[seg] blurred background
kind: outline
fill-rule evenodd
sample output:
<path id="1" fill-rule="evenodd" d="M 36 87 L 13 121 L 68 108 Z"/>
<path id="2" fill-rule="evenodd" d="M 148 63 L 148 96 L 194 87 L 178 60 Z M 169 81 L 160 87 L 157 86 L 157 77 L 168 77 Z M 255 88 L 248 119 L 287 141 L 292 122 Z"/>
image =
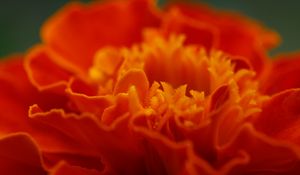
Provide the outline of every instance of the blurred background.
<path id="1" fill-rule="evenodd" d="M 58 9 L 71 0 L 9 0 L 9 1 L 0 1 L 0 59 L 11 53 L 18 53 L 23 52 L 39 41 L 39 29 L 45 20 Z M 269 27 L 280 33 L 282 40 L 280 47 L 272 51 L 272 55 L 281 52 L 287 52 L 299 50 L 300 52 L 300 1 L 290 0 L 281 1 L 269 0 L 195 0 L 200 2 L 205 3 L 220 9 L 231 10 L 244 14 L 262 22 Z"/>

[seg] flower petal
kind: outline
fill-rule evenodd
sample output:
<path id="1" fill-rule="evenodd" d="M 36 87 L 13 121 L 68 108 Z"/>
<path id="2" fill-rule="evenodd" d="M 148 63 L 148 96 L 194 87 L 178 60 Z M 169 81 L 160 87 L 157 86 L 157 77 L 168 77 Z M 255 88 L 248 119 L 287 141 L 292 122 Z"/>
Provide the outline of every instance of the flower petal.
<path id="1" fill-rule="evenodd" d="M 248 58 L 254 69 L 258 71 L 261 71 L 265 63 L 266 59 L 265 51 L 277 45 L 279 38 L 277 34 L 267 29 L 261 27 L 261 25 L 242 17 L 236 14 L 227 12 L 219 12 L 212 10 L 206 6 L 200 5 L 190 5 L 181 3 L 177 3 L 170 6 L 169 8 L 175 8 L 179 9 L 182 14 L 194 20 L 199 21 L 208 25 L 216 28 L 219 35 L 219 46 L 216 48 L 227 52 L 232 55 L 243 56 Z"/>
<path id="2" fill-rule="evenodd" d="M 290 89 L 275 95 L 264 105 L 262 109 L 262 113 L 258 116 L 254 122 L 254 126 L 260 131 L 274 138 L 276 138 L 290 142 L 295 143 L 299 145 L 300 143 L 300 131 L 299 127 L 300 121 L 299 117 L 300 113 L 300 107 L 299 109 L 300 99 L 300 89 Z"/>
<path id="3" fill-rule="evenodd" d="M 212 111 L 212 112 L 217 110 L 221 108 L 228 100 L 230 96 L 230 90 L 228 85 L 224 85 L 219 87 L 212 93 L 211 98 L 210 107 L 210 111 Z"/>
<path id="4" fill-rule="evenodd" d="M 0 164 L 1 162 L 0 170 L 0 174 L 26 175 L 26 174 L 30 175 L 34 174 L 39 175 L 45 175 L 47 174 L 43 167 L 41 160 L 41 156 L 37 146 L 29 135 L 22 133 L 17 133 L 8 135 L 0 139 Z"/>
<path id="5" fill-rule="evenodd" d="M 145 153 L 145 158 L 147 169 L 150 174 L 168 174 L 172 175 L 181 174 L 213 174 L 214 172 L 211 166 L 207 162 L 203 160 L 198 158 L 195 154 L 191 142 L 185 142 L 177 143 L 169 140 L 165 137 L 153 131 L 148 130 L 144 128 L 134 124 L 132 126 L 135 132 L 143 136 L 144 140 L 143 145 L 145 149 L 146 155 Z"/>
<path id="6" fill-rule="evenodd" d="M 239 164 L 231 169 L 228 174 L 280 174 L 297 174 L 300 170 L 300 148 L 292 145 L 284 143 L 262 134 L 256 131 L 251 124 L 246 124 L 242 126 L 240 131 L 232 142 L 227 145 L 223 147 L 219 148 L 219 162 L 223 162 L 232 158 L 232 155 L 238 154 L 239 151 L 243 150 L 249 156 L 247 161 L 243 161 Z"/>
<path id="7" fill-rule="evenodd" d="M 157 12 L 154 12 L 151 2 L 147 0 L 128 0 L 130 1 L 100 2 L 94 2 L 89 5 L 85 5 L 77 3 L 70 4 L 65 7 L 45 24 L 42 29 L 42 39 L 50 48 L 52 50 L 53 58 L 62 65 L 67 66 L 80 73 L 86 74 L 88 69 L 92 64 L 94 55 L 97 50 L 104 46 L 112 45 L 115 46 L 129 46 L 132 44 L 141 40 L 141 32 L 143 28 L 157 26 L 159 22 Z"/>
<path id="8" fill-rule="evenodd" d="M 128 117 L 124 116 L 112 125 L 108 127 L 103 125 L 97 121 L 95 117 L 90 115 L 84 115 L 80 116 L 73 114 L 66 114 L 61 110 L 53 110 L 46 112 L 41 111 L 37 106 L 33 106 L 31 112 L 31 116 L 38 126 L 43 126 L 44 130 L 43 135 L 49 137 L 55 141 L 46 151 L 45 146 L 43 146 L 45 152 L 56 153 L 62 152 L 65 153 L 75 153 L 78 155 L 82 155 L 94 157 L 100 157 L 109 170 L 115 173 L 139 174 L 144 171 L 142 162 L 140 161 L 141 157 L 141 153 L 137 143 L 137 139 L 128 129 Z M 120 160 L 120 157 L 126 158 L 127 161 Z M 55 146 L 61 149 L 54 150 Z M 80 166 L 85 167 L 82 163 Z M 99 165 L 103 164 L 99 161 Z M 63 147 L 59 145 L 66 145 Z M 98 167 L 93 169 L 99 169 Z M 56 135 L 55 133 L 60 133 Z"/>
<path id="9" fill-rule="evenodd" d="M 270 64 L 270 68 L 266 69 L 266 73 L 265 77 L 262 78 L 261 83 L 261 88 L 264 93 L 270 94 L 274 94 L 290 88 L 300 88 L 300 79 L 295 75 L 300 75 L 300 54 L 298 53 L 294 53 L 296 54 L 292 54 L 282 55 L 276 58 Z"/>
<path id="10" fill-rule="evenodd" d="M 181 34 L 185 34 L 186 38 L 185 44 L 196 44 L 200 45 L 204 47 L 208 50 L 218 47 L 219 41 L 219 35 L 217 29 L 213 26 L 209 24 L 189 18 L 181 14 L 181 12 L 175 8 L 170 10 L 169 14 L 166 15 L 163 22 L 161 31 L 167 36 L 174 33 Z"/>
<path id="11" fill-rule="evenodd" d="M 57 167 L 60 163 L 62 159 L 63 161 L 71 166 L 78 167 L 76 166 L 80 167 L 94 171 L 98 171 L 100 172 L 104 171 L 105 167 L 105 166 L 102 162 L 101 158 L 98 156 L 97 158 L 97 155 L 93 156 L 89 156 L 77 154 L 61 153 L 55 153 L 43 152 L 43 161 L 44 163 L 48 168 L 51 171 Z"/>
<path id="12" fill-rule="evenodd" d="M 78 79 L 73 78 L 68 84 L 68 86 L 66 90 L 65 91 L 66 93 L 69 97 L 70 101 L 72 101 L 76 107 L 77 110 L 82 111 L 89 113 L 95 114 L 97 116 L 101 116 L 104 110 L 111 105 L 112 105 L 113 101 L 112 97 L 108 95 L 104 96 L 97 95 L 97 93 L 93 85 L 87 84 Z"/>
<path id="13" fill-rule="evenodd" d="M 50 89 L 56 89 L 63 92 L 66 86 L 67 82 L 70 78 L 71 74 L 66 71 L 62 69 L 56 64 L 51 60 L 46 48 L 43 46 L 36 46 L 35 48 L 31 49 L 27 56 L 26 55 L 25 64 L 25 68 L 31 82 L 35 87 L 41 91 L 43 90 Z"/>
<path id="14" fill-rule="evenodd" d="M 133 69 L 124 74 L 117 83 L 116 83 L 114 91 L 115 94 L 122 93 L 127 93 L 131 86 L 135 86 L 136 89 L 138 93 L 139 97 L 142 102 L 144 101 L 148 91 L 149 87 L 149 83 L 146 75 L 144 71 L 136 69 Z"/>
<path id="15" fill-rule="evenodd" d="M 69 163 L 64 162 L 60 162 L 55 168 L 53 168 L 50 174 L 51 175 L 100 175 L 103 173 L 98 172 L 95 170 L 88 169 L 78 166 L 74 166 L 67 164 Z"/>
<path id="16" fill-rule="evenodd" d="M 66 100 L 64 96 L 58 95 L 54 93 L 41 93 L 36 90 L 30 83 L 27 77 L 23 67 L 23 63 L 22 56 L 15 56 L 1 62 L 0 67 L 0 104 L 1 108 L 0 113 L 0 134 L 5 134 L 18 131 L 30 132 L 34 132 L 32 127 L 28 119 L 28 109 L 31 104 L 37 103 L 44 109 L 49 109 L 57 107 L 60 108 L 65 108 Z"/>

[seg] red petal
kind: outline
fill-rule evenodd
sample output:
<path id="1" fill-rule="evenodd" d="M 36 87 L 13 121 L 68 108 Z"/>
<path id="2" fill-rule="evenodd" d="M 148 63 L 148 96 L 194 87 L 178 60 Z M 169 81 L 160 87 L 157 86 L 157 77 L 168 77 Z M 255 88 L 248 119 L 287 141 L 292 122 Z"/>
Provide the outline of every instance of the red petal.
<path id="1" fill-rule="evenodd" d="M 135 87 L 142 102 L 144 102 L 146 96 L 148 91 L 149 85 L 149 83 L 146 75 L 144 71 L 136 69 L 131 69 L 133 70 L 129 70 L 125 75 L 121 77 L 119 81 L 116 83 L 114 91 L 115 94 L 128 92 L 129 88 L 132 86 L 134 86 Z"/>
<path id="2" fill-rule="evenodd" d="M 115 103 L 111 106 L 105 109 L 103 114 L 101 117 L 101 122 L 106 125 L 111 125 L 117 121 L 117 119 L 123 116 L 128 115 L 129 109 L 129 107 L 128 100 L 129 102 L 128 95 L 122 94 L 118 94 L 116 97 Z"/>
<path id="3" fill-rule="evenodd" d="M 101 173 L 97 171 L 92 169 L 88 169 L 78 166 L 74 166 L 67 164 L 69 163 L 64 162 L 60 162 L 51 172 L 50 175 L 101 175 Z"/>
<path id="4" fill-rule="evenodd" d="M 29 111 L 30 123 L 34 130 L 32 134 L 35 139 L 40 146 L 43 152 L 58 153 L 56 152 L 71 153 L 77 153 L 82 155 L 86 154 L 90 154 L 91 150 L 83 150 L 84 147 L 80 140 L 78 142 L 77 136 L 72 134 L 68 132 L 62 132 L 58 129 L 60 126 L 65 124 L 65 120 L 61 121 L 57 118 L 55 114 L 58 113 L 61 115 L 65 115 L 62 110 L 57 109 L 53 109 L 52 111 L 47 113 L 43 113 L 41 107 L 40 109 L 37 105 L 33 105 Z M 51 125 L 47 124 L 48 120 L 56 120 L 57 127 L 56 125 Z M 48 116 L 53 117 L 49 119 Z"/>
<path id="5" fill-rule="evenodd" d="M 172 175 L 181 174 L 188 174 L 192 175 L 201 174 L 214 174 L 214 171 L 210 165 L 205 161 L 197 157 L 194 152 L 192 144 L 189 142 L 185 142 L 177 143 L 169 140 L 165 137 L 154 131 L 152 131 L 136 125 L 133 126 L 134 131 L 141 135 L 144 139 L 143 145 L 145 149 L 146 155 L 145 159 L 147 167 L 147 171 L 151 173 L 148 174 L 168 174 Z"/>
<path id="6" fill-rule="evenodd" d="M 265 63 L 266 59 L 265 51 L 269 48 L 274 47 L 278 42 L 279 38 L 277 34 L 266 29 L 260 26 L 259 24 L 237 15 L 227 12 L 217 12 L 207 7 L 199 5 L 188 5 L 183 3 L 181 4 L 176 4 L 170 7 L 179 9 L 181 13 L 187 17 L 192 19 L 196 21 L 200 21 L 208 26 L 212 26 L 217 29 L 216 33 L 219 33 L 219 45 L 217 49 L 220 49 L 233 55 L 242 56 L 246 57 L 250 62 L 255 70 L 261 71 Z"/>
<path id="7" fill-rule="evenodd" d="M 228 174 L 268 174 L 286 174 L 288 175 L 299 174 L 300 170 L 300 151 L 299 147 L 280 142 L 258 132 L 250 125 L 246 124 L 242 128 L 239 133 L 236 137 L 231 143 L 226 146 L 219 149 L 219 161 L 222 162 L 230 160 L 242 150 L 245 154 L 246 158 L 240 160 L 240 163 L 235 166 L 230 170 Z"/>
<path id="8" fill-rule="evenodd" d="M 211 112 L 219 110 L 228 100 L 230 96 L 230 90 L 228 86 L 229 85 L 225 85 L 218 87 L 212 94 L 211 96 L 210 109 Z"/>
<path id="9" fill-rule="evenodd" d="M 285 91 L 275 95 L 262 107 L 262 112 L 257 118 L 254 123 L 254 126 L 260 131 L 272 137 L 278 138 L 284 140 L 295 143 L 300 144 L 300 130 L 299 126 L 300 122 L 300 110 L 299 106 L 300 102 L 300 89 L 291 89 L 286 91 Z"/>
<path id="10" fill-rule="evenodd" d="M 65 66 L 71 67 L 81 73 L 86 73 L 88 68 L 92 65 L 95 52 L 104 46 L 112 45 L 115 46 L 128 46 L 141 40 L 142 29 L 146 27 L 157 26 L 159 22 L 158 15 L 154 12 L 152 3 L 150 6 L 150 1 L 144 0 L 128 0 L 130 1 L 100 2 L 94 2 L 89 5 L 84 5 L 77 3 L 70 4 L 65 7 L 45 24 L 42 30 L 42 39 L 53 51 L 53 58 Z"/>
<path id="11" fill-rule="evenodd" d="M 70 101 L 72 101 L 80 112 L 88 112 L 96 115 L 97 116 L 101 116 L 104 110 L 111 105 L 112 105 L 112 97 L 107 95 L 108 96 L 98 96 L 96 91 L 94 87 L 92 85 L 84 83 L 78 79 L 72 79 L 74 80 L 70 81 L 66 90 L 66 93 L 69 97 Z"/>
<path id="12" fill-rule="evenodd" d="M 47 164 L 48 169 L 53 169 L 62 160 L 69 164 L 73 166 L 78 166 L 93 170 L 102 171 L 104 170 L 105 164 L 104 166 L 101 159 L 98 155 L 98 158 L 97 155 L 93 156 L 87 156 L 78 154 L 60 153 L 48 153 L 43 152 L 43 161 L 46 166 Z"/>
<path id="13" fill-rule="evenodd" d="M 300 88 L 300 79 L 298 75 L 300 75 L 300 53 L 295 53 L 297 54 L 283 55 L 278 57 L 272 62 L 270 66 L 270 70 L 266 70 L 267 74 L 261 81 L 261 87 L 262 91 L 268 94 L 274 94 L 290 88 Z"/>
<path id="14" fill-rule="evenodd" d="M 42 90 L 49 89 L 58 89 L 62 92 L 63 92 L 70 77 L 70 73 L 62 69 L 56 64 L 52 61 L 45 47 L 43 46 L 36 46 L 36 47 L 32 49 L 26 57 L 25 63 L 25 67 L 30 80 L 35 87 L 42 91 Z"/>
<path id="15" fill-rule="evenodd" d="M 42 165 L 40 153 L 36 145 L 30 136 L 26 134 L 18 133 L 16 134 L 8 135 L 0 139 L 0 173 L 4 175 L 27 175 L 25 174 L 31 175 L 35 174 L 36 175 L 45 175 L 47 174 Z"/>
<path id="16" fill-rule="evenodd" d="M 119 120 L 109 127 L 103 125 L 97 122 L 97 121 L 93 116 L 87 115 L 80 116 L 73 114 L 66 114 L 61 110 L 54 110 L 47 112 L 43 112 L 36 106 L 31 109 L 31 116 L 33 121 L 44 130 L 39 133 L 44 135 L 45 139 L 53 139 L 53 143 L 49 143 L 48 148 L 44 144 L 43 147 L 45 152 L 60 153 L 75 153 L 78 155 L 83 155 L 93 157 L 101 157 L 108 169 L 116 173 L 124 173 L 131 174 L 140 173 L 144 170 L 143 163 L 140 161 L 141 157 L 141 153 L 136 140 L 137 139 L 128 129 L 128 121 L 127 117 L 119 118 Z M 119 158 L 126 158 L 126 161 Z M 103 164 L 99 161 L 99 165 Z M 84 167 L 84 164 L 79 165 Z M 64 157 L 60 158 L 64 160 Z"/>
<path id="17" fill-rule="evenodd" d="M 213 26 L 209 24 L 205 23 L 201 21 L 194 20 L 183 15 L 178 11 L 176 9 L 172 9 L 165 17 L 164 22 L 162 26 L 162 32 L 166 35 L 173 34 L 171 33 L 185 34 L 186 38 L 185 42 L 188 44 L 197 44 L 202 46 L 209 50 L 218 46 L 218 42 L 219 37 L 217 29 Z"/>
<path id="18" fill-rule="evenodd" d="M 246 59 L 248 58 L 240 57 L 232 57 L 231 60 L 231 62 L 234 66 L 234 71 L 236 72 L 242 69 L 252 69 L 252 67 L 248 60 Z"/>
<path id="19" fill-rule="evenodd" d="M 39 93 L 30 83 L 27 77 L 23 67 L 23 61 L 21 56 L 16 56 L 0 62 L 0 103 L 1 108 L 0 113 L 0 133 L 2 134 L 14 132 L 18 131 L 31 132 L 34 130 L 28 120 L 28 110 L 30 105 L 37 103 L 44 109 L 48 109 L 57 107 L 61 108 L 65 108 L 66 99 L 59 95 L 52 93 Z"/>

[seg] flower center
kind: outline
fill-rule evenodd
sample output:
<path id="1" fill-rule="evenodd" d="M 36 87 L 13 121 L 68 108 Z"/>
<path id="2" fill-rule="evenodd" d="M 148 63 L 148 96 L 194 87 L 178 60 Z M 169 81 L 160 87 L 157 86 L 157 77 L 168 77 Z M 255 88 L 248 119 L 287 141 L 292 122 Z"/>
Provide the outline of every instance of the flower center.
<path id="1" fill-rule="evenodd" d="M 147 93 L 140 100 L 145 110 L 145 115 L 149 116 L 154 115 L 152 119 L 148 118 L 152 123 L 150 128 L 162 128 L 166 122 L 171 117 L 177 118 L 184 126 L 191 127 L 210 120 L 210 116 L 205 114 L 207 110 L 215 110 L 224 103 L 230 104 L 229 110 L 238 110 L 242 109 L 241 116 L 249 116 L 254 114 L 260 112 L 260 105 L 264 99 L 257 91 L 257 83 L 254 78 L 256 74 L 241 64 L 220 51 L 210 51 L 208 54 L 205 49 L 199 45 L 184 45 L 184 35 L 172 35 L 168 37 L 164 37 L 156 31 L 146 31 L 144 41 L 129 48 L 102 48 L 95 56 L 94 64 L 90 69 L 89 74 L 91 79 L 99 85 L 99 94 L 114 94 L 117 84 L 123 81 L 124 75 L 133 70 L 138 70 L 146 75 L 148 81 L 150 86 Z M 138 85 L 140 80 L 144 76 L 136 76 L 136 79 L 130 77 L 129 87 Z M 148 88 L 143 86 L 144 90 Z M 244 119 L 236 119 L 240 121 Z"/>
<path id="2" fill-rule="evenodd" d="M 234 66 L 226 56 L 220 52 L 214 51 L 208 54 L 203 47 L 195 45 L 184 45 L 184 41 L 185 37 L 182 35 L 172 35 L 167 39 L 154 31 L 147 31 L 145 35 L 144 40 L 141 44 L 135 45 L 131 48 L 123 48 L 119 49 L 115 48 L 106 48 L 102 49 L 96 54 L 94 63 L 89 72 L 91 79 L 99 83 L 103 89 L 111 89 L 119 78 L 125 73 L 131 69 L 140 69 L 144 71 L 150 83 L 157 82 L 166 82 L 176 88 L 182 85 L 187 85 L 187 90 L 194 90 L 208 94 L 215 90 L 219 86 L 229 81 L 234 75 Z"/>

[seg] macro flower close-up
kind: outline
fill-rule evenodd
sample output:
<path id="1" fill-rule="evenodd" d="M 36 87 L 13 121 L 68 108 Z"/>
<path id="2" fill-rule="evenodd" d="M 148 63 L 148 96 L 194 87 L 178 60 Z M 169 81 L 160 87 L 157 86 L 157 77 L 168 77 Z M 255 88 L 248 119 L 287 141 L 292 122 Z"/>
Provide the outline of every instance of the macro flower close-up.
<path id="1" fill-rule="evenodd" d="M 235 12 L 219 10 L 200 3 L 190 3 L 183 1 L 169 1 L 163 5 L 159 5 L 153 0 L 104 0 L 85 3 L 81 2 L 69 2 L 44 22 L 40 30 L 40 41 L 21 54 L 11 54 L 0 61 L 0 174 L 7 175 L 143 175 L 269 175 L 293 175 L 300 174 L 300 93 L 300 53 L 281 54 L 274 56 L 269 52 L 280 44 L 280 34 L 258 22 Z"/>

